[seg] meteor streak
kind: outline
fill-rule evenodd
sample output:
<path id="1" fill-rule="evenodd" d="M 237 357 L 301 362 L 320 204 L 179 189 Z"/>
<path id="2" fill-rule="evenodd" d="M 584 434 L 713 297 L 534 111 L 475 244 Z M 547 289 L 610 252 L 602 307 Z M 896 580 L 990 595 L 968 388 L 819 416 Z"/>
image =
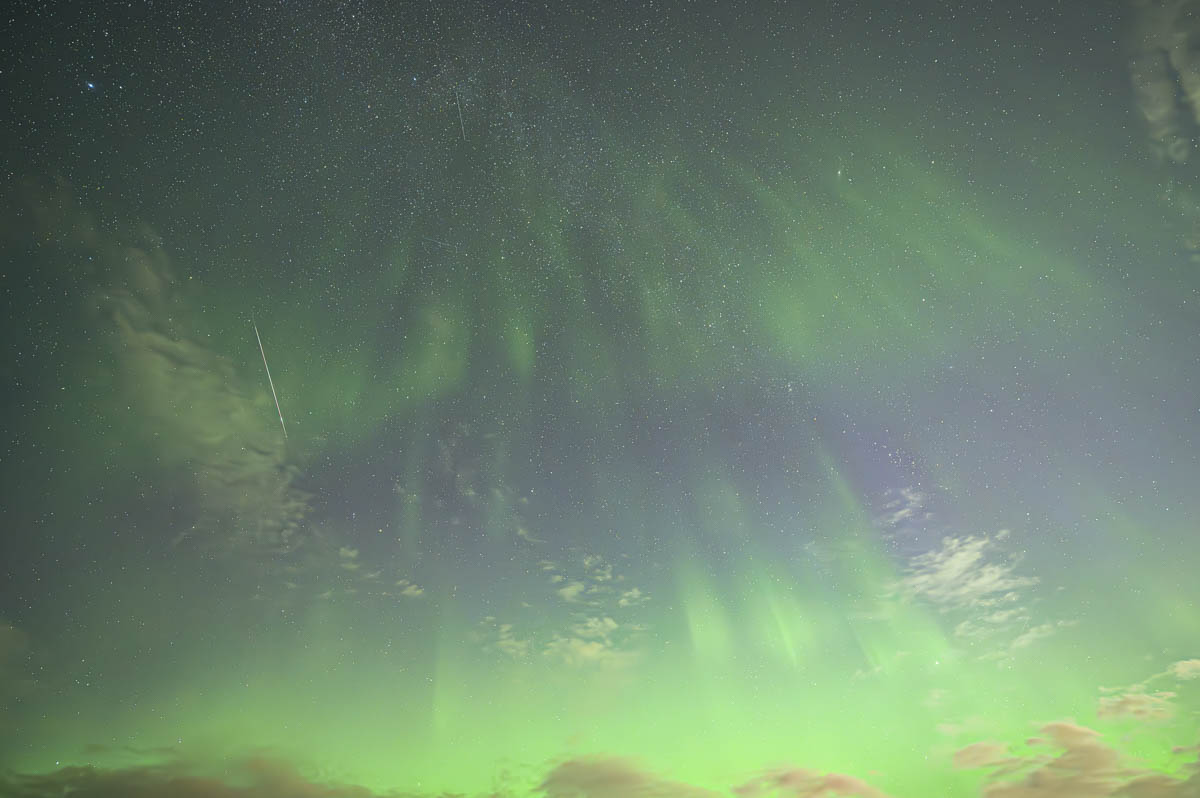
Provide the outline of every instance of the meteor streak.
<path id="1" fill-rule="evenodd" d="M 255 331 L 256 337 L 261 353 L 269 383 L 276 406 L 284 438 L 287 439 L 287 433 L 279 402 L 270 372 L 262 342 L 256 324 L 252 318 L 252 325 Z"/>

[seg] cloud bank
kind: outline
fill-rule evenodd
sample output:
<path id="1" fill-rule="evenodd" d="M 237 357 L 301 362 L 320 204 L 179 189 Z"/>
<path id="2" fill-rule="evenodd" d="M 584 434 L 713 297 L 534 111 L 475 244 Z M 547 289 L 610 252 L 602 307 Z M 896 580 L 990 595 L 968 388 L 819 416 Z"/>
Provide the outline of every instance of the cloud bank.
<path id="1" fill-rule="evenodd" d="M 981 741 L 958 749 L 944 772 L 918 751 L 911 764 L 929 770 L 929 791 L 918 798 L 936 795 L 940 778 L 952 769 L 987 770 L 980 798 L 1196 798 L 1200 793 L 1200 746 L 1176 747 L 1169 756 L 1179 760 L 1175 775 L 1150 770 L 1141 765 L 1128 762 L 1095 731 L 1065 720 L 1044 725 L 1037 736 L 1026 740 L 1019 753 L 998 742 Z M 208 768 L 174 759 L 168 751 L 166 763 L 119 769 L 74 766 L 43 774 L 11 774 L 0 776 L 0 798 L 176 798 L 452 798 L 449 793 L 381 792 L 355 785 L 322 782 L 305 777 L 293 763 L 258 755 Z M 554 764 L 538 782 L 522 792 L 494 791 L 469 798 L 899 798 L 854 775 L 787 767 L 769 769 L 719 791 L 662 776 L 619 757 L 577 757 Z"/>

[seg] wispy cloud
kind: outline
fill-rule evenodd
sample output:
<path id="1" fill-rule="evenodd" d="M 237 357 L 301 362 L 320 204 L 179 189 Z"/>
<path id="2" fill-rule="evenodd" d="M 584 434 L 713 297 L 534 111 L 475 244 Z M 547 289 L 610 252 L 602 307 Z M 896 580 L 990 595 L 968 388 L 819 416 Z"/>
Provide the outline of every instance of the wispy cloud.
<path id="1" fill-rule="evenodd" d="M 1150 682 L 1166 680 L 1187 681 L 1200 677 L 1200 659 L 1174 661 L 1164 669 L 1137 683 L 1119 687 L 1102 687 L 1096 715 L 1108 718 L 1118 717 L 1142 720 L 1167 720 L 1175 716 L 1177 692 L 1170 690 L 1151 691 Z"/>
<path id="2" fill-rule="evenodd" d="M 585 603 L 591 606 L 601 606 L 607 598 L 618 593 L 617 583 L 624 581 L 624 577 L 616 572 L 612 564 L 603 557 L 595 554 L 584 554 L 571 565 L 561 566 L 556 562 L 548 560 L 540 560 L 537 565 L 548 577 L 549 582 L 553 585 L 561 585 L 553 591 L 562 600 L 568 603 Z M 636 595 L 629 595 L 631 602 L 641 597 L 641 592 L 637 591 Z M 620 606 L 633 606 L 631 603 Z"/>
<path id="3" fill-rule="evenodd" d="M 570 626 L 566 634 L 555 634 L 543 651 L 548 656 L 573 666 L 594 666 L 617 667 L 632 664 L 636 659 L 636 652 L 623 645 L 621 639 L 628 637 L 626 632 L 612 617 L 588 617 Z"/>
<path id="4" fill-rule="evenodd" d="M 634 587 L 622 593 L 619 598 L 617 603 L 619 607 L 624 608 L 637 606 L 649 600 L 649 596 L 644 593 L 638 588 Z"/>
<path id="5" fill-rule="evenodd" d="M 495 645 L 498 650 L 516 659 L 522 659 L 528 656 L 530 648 L 530 642 L 526 639 L 518 639 L 514 634 L 512 624 L 501 624 L 498 628 L 498 634 Z"/>
<path id="6" fill-rule="evenodd" d="M 878 520 L 878 525 L 886 529 L 893 529 L 912 523 L 928 521 L 933 515 L 925 509 L 928 496 L 922 491 L 913 487 L 906 487 L 898 490 L 891 490 L 886 494 L 882 512 Z"/>
<path id="7" fill-rule="evenodd" d="M 411 598 L 417 598 L 423 596 L 425 592 L 423 588 L 414 583 L 406 579 L 401 579 L 396 581 L 396 587 L 399 588 L 400 595 Z"/>
<path id="8" fill-rule="evenodd" d="M 338 553 L 340 567 L 345 570 L 354 571 L 360 568 L 358 560 L 359 550 L 344 546 L 339 548 Z"/>
<path id="9" fill-rule="evenodd" d="M 971 646 L 978 646 L 982 659 L 1007 661 L 1021 651 L 1073 624 L 1066 620 L 1048 620 L 1035 624 L 1030 609 L 1029 590 L 1040 583 L 1039 578 L 1018 573 L 1016 562 L 1020 560 L 1006 551 L 1011 532 L 1002 530 L 993 535 L 944 536 L 939 547 L 910 557 L 904 576 L 895 585 L 895 591 L 906 599 L 927 602 L 953 623 L 952 636 Z"/>
<path id="10" fill-rule="evenodd" d="M 1057 630 L 1075 624 L 1070 621 L 1060 621 L 1053 623 L 1045 623 L 1028 629 L 1010 642 L 1010 649 L 1019 649 L 1027 647 L 1039 640 L 1052 636 Z"/>
<path id="11" fill-rule="evenodd" d="M 584 622 L 573 625 L 570 630 L 577 636 L 583 638 L 598 638 L 607 640 L 619 627 L 613 619 L 608 617 L 601 618 L 589 617 Z"/>
<path id="12" fill-rule="evenodd" d="M 1175 709 L 1173 701 L 1177 694 L 1173 692 L 1146 693 L 1142 692 L 1131 692 L 1117 695 L 1101 697 L 1097 712 L 1099 718 L 1128 717 L 1145 720 L 1163 720 L 1174 716 Z"/>
<path id="13" fill-rule="evenodd" d="M 526 527 L 518 524 L 515 528 L 515 532 L 518 538 L 532 544 L 543 544 L 547 542 L 546 540 L 537 537 Z"/>
<path id="14" fill-rule="evenodd" d="M 114 232 L 112 225 L 101 223 L 76 203 L 69 187 L 62 183 L 51 188 L 30 186 L 27 199 L 39 231 L 84 254 L 97 265 L 90 289 L 96 340 L 106 342 L 117 389 L 108 397 L 94 397 L 95 411 L 115 416 L 134 410 L 155 460 L 146 468 L 165 469 L 176 479 L 191 481 L 191 490 L 177 492 L 197 497 L 189 510 L 195 521 L 174 537 L 174 544 L 220 545 L 234 552 L 253 550 L 292 552 L 306 540 L 304 522 L 309 513 L 309 495 L 297 487 L 297 470 L 290 464 L 266 384 L 246 382 L 230 357 L 213 349 L 207 339 L 184 321 L 192 316 L 188 293 L 180 290 L 181 280 L 162 239 L 146 225 L 127 224 L 127 233 Z M 286 416 L 287 377 L 275 372 Z M 269 352 L 271 326 L 259 319 Z"/>
<path id="15" fill-rule="evenodd" d="M 487 616 L 480 621 L 482 630 L 479 634 L 484 639 L 484 648 L 497 651 L 515 660 L 524 660 L 529 656 L 532 646 L 531 639 L 517 636 L 515 624 L 511 623 L 500 623 L 495 616 Z"/>
<path id="16" fill-rule="evenodd" d="M 573 581 L 555 591 L 564 601 L 573 603 L 581 601 L 581 597 L 587 588 L 583 582 L 577 581 Z"/>
<path id="17" fill-rule="evenodd" d="M 582 562 L 583 566 L 589 578 L 596 582 L 608 582 L 613 580 L 613 566 L 602 557 L 598 555 L 584 555 Z"/>
<path id="18" fill-rule="evenodd" d="M 995 608 L 1012 604 L 1018 600 L 1019 591 L 1039 583 L 1035 577 L 1017 576 L 1013 566 L 994 557 L 995 541 L 1007 538 L 1007 532 L 1002 531 L 993 538 L 978 536 L 943 538 L 941 548 L 917 556 L 911 561 L 908 575 L 901 582 L 901 588 L 906 595 L 927 599 L 943 610 L 972 609 L 987 609 L 991 611 Z"/>
<path id="19" fill-rule="evenodd" d="M 618 667 L 630 664 L 637 658 L 633 652 L 620 650 L 607 639 L 588 639 L 555 635 L 545 649 L 544 653 L 551 658 L 559 660 L 570 666 L 592 666 Z"/>
<path id="20" fill-rule="evenodd" d="M 605 557 L 592 553 L 568 553 L 564 561 L 544 559 L 537 561 L 536 566 L 550 586 L 541 603 L 521 602 L 524 608 L 541 610 L 533 635 L 513 650 L 539 651 L 551 660 L 574 666 L 624 666 L 637 660 L 636 649 L 630 644 L 649 627 L 630 618 L 631 609 L 646 602 L 649 597 L 638 587 L 621 588 L 625 578 Z M 487 645 L 496 646 L 496 641 L 490 640 Z"/>
<path id="21" fill-rule="evenodd" d="M 1169 666 L 1168 671 L 1169 673 L 1179 679 L 1188 680 L 1200 678 L 1200 659 L 1190 659 L 1176 662 Z"/>

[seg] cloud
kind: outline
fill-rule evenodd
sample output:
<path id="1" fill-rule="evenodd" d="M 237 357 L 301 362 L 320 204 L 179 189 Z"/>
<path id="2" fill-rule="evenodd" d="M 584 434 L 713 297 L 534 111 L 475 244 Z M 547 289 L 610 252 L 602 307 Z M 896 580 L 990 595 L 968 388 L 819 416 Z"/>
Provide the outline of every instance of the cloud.
<path id="1" fill-rule="evenodd" d="M 1176 662 L 1169 666 L 1168 671 L 1169 673 L 1179 679 L 1188 680 L 1200 678 L 1200 659 L 1190 659 Z"/>
<path id="2" fill-rule="evenodd" d="M 663 780 L 641 770 L 627 760 L 591 758 L 571 760 L 560 764 L 549 773 L 539 788 L 546 798 L 721 798 L 719 793 L 678 782 Z"/>
<path id="3" fill-rule="evenodd" d="M 301 544 L 301 524 L 309 513 L 309 495 L 297 487 L 298 471 L 290 464 L 272 404 L 265 386 L 244 384 L 230 357 L 212 349 L 187 321 L 194 312 L 161 239 L 145 225 L 121 233 L 109 232 L 74 202 L 70 188 L 61 183 L 52 188 L 31 188 L 27 197 L 39 233 L 90 259 L 90 300 L 95 336 L 117 384 L 107 403 L 96 399 L 97 411 L 116 419 L 136 415 L 136 433 L 153 458 L 145 467 L 165 470 L 188 487 L 177 494 L 186 498 L 196 521 L 174 540 L 281 552 L 293 550 Z M 277 383 L 285 405 L 287 389 Z"/>
<path id="4" fill-rule="evenodd" d="M 958 638 L 968 638 L 976 640 L 980 640 L 994 637 L 998 633 L 1009 629 L 1018 621 L 1028 622 L 1030 617 L 1021 610 L 1012 610 L 995 613 L 988 616 L 973 618 L 959 622 L 953 629 L 954 636 Z"/>
<path id="5" fill-rule="evenodd" d="M 1174 692 L 1147 693 L 1143 692 L 1131 692 L 1118 695 L 1101 697 L 1096 715 L 1101 718 L 1111 718 L 1128 717 L 1144 720 L 1163 720 L 1171 718 L 1174 714 L 1174 706 L 1172 702 L 1176 695 Z"/>
<path id="6" fill-rule="evenodd" d="M 955 752 L 952 758 L 953 766 L 957 769 L 973 769 L 998 765 L 1010 760 L 1006 748 L 998 743 L 990 742 L 979 742 L 967 746 Z"/>
<path id="7" fill-rule="evenodd" d="M 1017 649 L 1024 648 L 1032 644 L 1038 640 L 1051 636 L 1056 629 L 1056 625 L 1051 623 L 1045 623 L 1029 629 L 1013 640 L 1011 644 L 1011 649 Z"/>
<path id="8" fill-rule="evenodd" d="M 1167 690 L 1152 691 L 1148 685 L 1152 682 L 1169 678 L 1187 680 L 1200 676 L 1200 659 L 1175 661 L 1164 670 L 1154 674 L 1139 682 L 1125 686 L 1113 687 L 1100 687 L 1101 696 L 1098 703 L 1097 716 L 1101 718 L 1122 718 L 1149 721 L 1169 720 L 1175 716 L 1177 692 Z"/>
<path id="9" fill-rule="evenodd" d="M 361 566 L 357 561 L 359 553 L 357 549 L 346 547 L 339 547 L 338 554 L 341 568 L 352 571 L 356 570 Z"/>
<path id="10" fill-rule="evenodd" d="M 546 656 L 559 660 L 570 666 L 581 667 L 593 666 L 614 668 L 630 665 L 636 660 L 635 652 L 619 649 L 608 637 L 596 638 L 588 638 L 573 636 L 555 635 L 543 651 Z"/>
<path id="11" fill-rule="evenodd" d="M 1008 609 L 1006 610 L 1000 610 L 983 616 L 980 620 L 989 624 L 1003 624 L 1023 620 L 1027 617 L 1018 609 Z"/>
<path id="12" fill-rule="evenodd" d="M 513 624 L 501 624 L 498 628 L 498 636 L 494 645 L 500 651 L 516 659 L 522 659 L 528 656 L 530 648 L 530 641 L 518 639 L 513 635 Z"/>
<path id="13" fill-rule="evenodd" d="M 517 637 L 514 624 L 510 623 L 498 623 L 494 616 L 486 616 L 481 620 L 480 625 L 484 629 L 476 635 L 476 640 L 483 640 L 485 650 L 496 650 L 516 660 L 522 660 L 528 657 L 532 648 L 532 644 L 530 640 Z"/>
<path id="14" fill-rule="evenodd" d="M 1173 662 L 1163 671 L 1156 673 L 1137 683 L 1126 687 L 1100 688 L 1103 693 L 1121 693 L 1144 692 L 1150 682 L 1166 678 L 1172 678 L 1184 681 L 1200 678 L 1200 659 L 1190 659 Z"/>
<path id="15" fill-rule="evenodd" d="M 561 566 L 552 560 L 540 560 L 536 565 L 547 577 L 554 594 L 566 607 L 557 606 L 549 610 L 553 613 L 571 612 L 573 618 L 567 623 L 558 622 L 556 629 L 543 622 L 546 634 L 536 634 L 532 647 L 552 659 L 574 666 L 623 666 L 636 660 L 637 654 L 626 647 L 631 636 L 647 630 L 645 624 L 631 623 L 619 624 L 612 616 L 648 601 L 648 597 L 641 589 L 633 587 L 623 591 L 619 586 L 625 579 L 602 555 L 574 553 L 567 565 Z M 597 614 L 588 616 L 578 610 L 589 610 Z"/>
<path id="16" fill-rule="evenodd" d="M 586 604 L 597 607 L 609 602 L 611 597 L 620 596 L 615 602 L 618 607 L 632 606 L 645 596 L 637 588 L 621 593 L 616 584 L 624 581 L 624 576 L 617 573 L 612 564 L 599 554 L 584 554 L 569 566 L 561 568 L 556 562 L 541 559 L 537 564 L 542 571 L 548 574 L 550 583 L 556 585 L 555 593 L 565 602 Z"/>
<path id="17" fill-rule="evenodd" d="M 423 596 L 425 592 L 423 588 L 405 579 L 401 579 L 396 581 L 396 585 L 399 589 L 402 596 L 414 598 Z"/>
<path id="18" fill-rule="evenodd" d="M 580 601 L 580 597 L 585 591 L 587 586 L 582 581 L 572 581 L 564 587 L 557 590 L 556 592 L 564 601 L 572 603 Z"/>
<path id="19" fill-rule="evenodd" d="M 619 607 L 624 608 L 636 606 L 647 601 L 649 597 L 639 589 L 635 587 L 623 592 L 620 597 L 617 603 Z"/>
<path id="20" fill-rule="evenodd" d="M 928 496 L 915 488 L 907 487 L 896 490 L 889 490 L 886 495 L 887 500 L 883 506 L 883 512 L 877 523 L 885 529 L 894 529 L 910 522 L 920 522 L 928 520 L 932 515 L 924 509 Z"/>
<path id="21" fill-rule="evenodd" d="M 546 540 L 536 537 L 525 527 L 521 525 L 517 525 L 515 531 L 518 538 L 534 544 L 542 544 L 547 542 Z"/>
<path id="22" fill-rule="evenodd" d="M 536 566 L 546 574 L 551 585 L 557 585 L 553 592 L 563 601 L 572 604 L 585 604 L 596 608 L 610 603 L 620 607 L 633 606 L 646 596 L 638 589 L 623 592 L 616 586 L 626 578 L 617 573 L 613 565 L 599 554 L 577 554 L 567 566 L 561 566 L 552 560 L 539 560 Z"/>
<path id="23" fill-rule="evenodd" d="M 908 574 L 900 583 L 901 590 L 907 595 L 926 599 L 944 609 L 990 609 L 1015 602 L 1018 597 L 1017 591 L 1039 583 L 1036 578 L 1017 576 L 1012 565 L 1001 562 L 988 561 L 987 556 L 994 543 L 985 536 L 943 537 L 942 548 L 918 555 L 911 560 Z"/>
<path id="24" fill-rule="evenodd" d="M 1165 162 L 1183 163 L 1188 160 L 1197 125 L 1194 93 L 1188 90 L 1195 82 L 1196 69 L 1193 51 L 1195 37 L 1200 33 L 1200 21 L 1195 18 L 1193 3 L 1177 0 L 1130 3 L 1133 10 L 1131 43 L 1135 46 L 1128 65 L 1135 103 L 1144 120 L 1152 153 Z"/>
<path id="25" fill-rule="evenodd" d="M 588 577 L 597 582 L 608 582 L 613 580 L 613 570 L 612 565 L 606 562 L 603 557 L 596 555 L 584 555 L 582 563 Z"/>
<path id="26" fill-rule="evenodd" d="M 583 622 L 572 627 L 571 631 L 576 635 L 583 638 L 597 638 L 607 640 L 618 629 L 618 625 L 612 618 L 606 617 L 602 618 L 590 617 Z"/>
<path id="27" fill-rule="evenodd" d="M 1129 798 L 1193 798 L 1200 793 L 1200 770 L 1195 763 L 1189 764 L 1190 777 L 1183 779 L 1122 764 L 1116 750 L 1105 744 L 1098 732 L 1069 722 L 1055 722 L 1042 727 L 1040 736 L 1026 741 L 1033 753 L 1006 756 L 1001 747 L 991 743 L 977 744 L 960 749 L 955 755 L 955 762 L 966 768 L 984 767 L 994 769 L 988 776 L 982 793 L 985 798 L 1102 798 L 1108 796 L 1125 796 Z M 1176 753 L 1190 752 L 1195 749 L 1175 749 Z"/>
<path id="28" fill-rule="evenodd" d="M 1200 761 L 1195 759 L 1199 746 L 1173 748 L 1170 755 L 1192 760 L 1164 765 L 1165 770 L 1182 774 L 1170 775 L 1124 761 L 1096 731 L 1065 721 L 1045 725 L 1015 753 L 996 741 L 975 742 L 953 752 L 954 769 L 984 770 L 981 798 L 1190 798 L 1200 795 Z M 352 784 L 325 782 L 306 777 L 295 764 L 269 755 L 234 757 L 206 763 L 184 761 L 171 749 L 137 752 L 142 760 L 152 754 L 158 761 L 130 768 L 69 767 L 43 774 L 0 773 L 0 794 L 8 798 L 131 798 L 442 798 L 451 798 L 451 794 L 401 791 L 380 792 Z M 728 798 L 888 798 L 888 794 L 856 776 L 787 766 L 768 769 L 738 785 L 717 791 L 656 774 L 624 758 L 596 756 L 574 758 L 553 765 L 532 792 L 500 790 L 468 798 Z M 926 781 L 932 786 L 951 773 L 939 773 L 926 757 L 915 752 L 913 765 L 929 769 Z"/>
<path id="29" fill-rule="evenodd" d="M 1012 537 L 1008 530 L 1001 530 L 991 536 L 943 536 L 940 547 L 911 557 L 905 575 L 894 586 L 895 591 L 907 598 L 924 601 L 933 605 L 944 615 L 954 618 L 953 635 L 975 646 L 987 641 L 990 648 L 977 654 L 982 660 L 1009 661 L 1017 652 L 1075 622 L 1064 620 L 1046 622 L 1030 627 L 1031 615 L 1025 603 L 1025 590 L 1040 583 L 1036 577 L 1020 575 L 1000 550 L 1000 544 Z"/>
<path id="30" fill-rule="evenodd" d="M 569 627 L 567 634 L 555 634 L 544 650 L 544 654 L 572 666 L 622 667 L 632 664 L 637 658 L 636 652 L 627 649 L 617 637 L 617 632 L 636 631 L 632 628 L 625 630 L 612 617 L 589 617 Z"/>
<path id="31" fill-rule="evenodd" d="M 782 798 L 834 798 L 839 795 L 848 798 L 890 798 L 886 794 L 855 777 L 836 773 L 824 774 L 802 769 L 772 771 L 753 781 L 734 789 L 734 794 L 740 798 L 758 798 L 762 796 L 778 796 Z"/>
<path id="32" fill-rule="evenodd" d="M 313 781 L 301 775 L 294 766 L 280 760 L 263 757 L 250 757 L 220 768 L 221 776 L 213 775 L 205 768 L 178 761 L 120 769 L 107 769 L 92 767 L 70 767 L 44 774 L 0 776 L 0 795 L 23 798 L 49 798 L 66 795 L 76 798 L 225 798 L 417 798 L 412 793 L 376 792 L 360 786 Z"/>
<path id="33" fill-rule="evenodd" d="M 980 659 L 994 661 L 1002 663 L 1009 661 L 1021 651 L 1035 645 L 1038 641 L 1051 637 L 1062 629 L 1076 625 L 1077 621 L 1071 620 L 1061 620 L 1054 622 L 1048 622 L 1026 629 L 1004 644 L 985 652 L 980 655 Z M 1028 622 L 1028 616 L 1023 614 L 1019 617 Z M 1012 629 L 1010 624 L 1006 629 Z"/>

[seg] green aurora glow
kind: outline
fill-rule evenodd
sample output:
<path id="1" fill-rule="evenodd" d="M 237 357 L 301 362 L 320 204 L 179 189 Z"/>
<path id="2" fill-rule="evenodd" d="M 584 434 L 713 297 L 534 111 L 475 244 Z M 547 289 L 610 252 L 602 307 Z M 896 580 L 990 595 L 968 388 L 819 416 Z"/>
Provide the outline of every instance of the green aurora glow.
<path id="1" fill-rule="evenodd" d="M 4 215 L 6 442 L 0 609 L 0 795 L 56 795 L 637 797 L 758 796 L 1195 795 L 1200 731 L 1200 538 L 1196 534 L 1198 274 L 1176 245 L 1179 224 L 1142 142 L 1115 34 L 1127 21 L 1081 8 L 979 18 L 950 45 L 934 45 L 917 10 L 847 20 L 835 9 L 728 3 L 702 14 L 614 7 L 607 17 L 527 9 L 514 21 L 484 2 L 465 11 L 326 8 L 190 12 L 129 23 L 57 19 L 39 35 L 47 53 L 11 63 L 11 103 L 42 132 L 10 124 Z M 81 91 L 72 27 L 113 28 L 113 43 L 84 37 L 100 65 Z M 249 320 L 256 317 L 290 437 L 283 440 Z M 1094 24 L 1069 35 L 1065 23 L 1087 13 Z"/>

